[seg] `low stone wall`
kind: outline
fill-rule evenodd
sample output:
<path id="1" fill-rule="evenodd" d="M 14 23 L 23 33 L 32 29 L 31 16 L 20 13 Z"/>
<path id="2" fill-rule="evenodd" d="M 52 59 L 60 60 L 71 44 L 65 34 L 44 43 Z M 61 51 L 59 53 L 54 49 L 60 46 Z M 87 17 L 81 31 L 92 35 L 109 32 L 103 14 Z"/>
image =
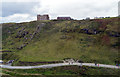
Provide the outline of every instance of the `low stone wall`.
<path id="1" fill-rule="evenodd" d="M 54 61 L 42 62 L 31 62 L 19 61 L 17 64 L 17 65 L 22 66 L 30 66 L 28 65 L 33 66 L 37 65 L 50 64 L 59 63 L 63 63 L 63 61 Z"/>

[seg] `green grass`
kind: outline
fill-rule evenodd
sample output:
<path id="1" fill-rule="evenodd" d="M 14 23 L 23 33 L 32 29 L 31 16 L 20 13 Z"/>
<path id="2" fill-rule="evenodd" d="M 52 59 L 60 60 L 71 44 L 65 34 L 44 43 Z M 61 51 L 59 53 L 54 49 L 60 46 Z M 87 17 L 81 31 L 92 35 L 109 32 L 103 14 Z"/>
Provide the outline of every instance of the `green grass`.
<path id="1" fill-rule="evenodd" d="M 79 30 L 84 28 L 89 29 L 98 29 L 98 31 L 101 24 L 93 20 L 94 21 L 72 21 L 74 20 L 68 21 L 35 21 L 23 23 L 15 24 L 3 24 L 3 50 L 10 50 L 15 51 L 11 53 L 7 53 L 7 55 L 3 58 L 4 60 L 15 59 L 17 58 L 18 59 L 15 64 L 17 64 L 18 61 L 37 62 L 44 61 L 57 61 L 62 60 L 65 58 L 72 58 L 82 60 L 85 62 L 94 62 L 94 60 L 95 60 L 100 63 L 105 64 L 116 64 L 114 63 L 118 56 L 118 49 L 116 48 L 111 46 L 115 44 L 118 42 L 117 37 L 109 37 L 110 41 L 107 45 L 103 39 L 102 41 L 102 37 L 106 35 L 107 35 L 106 31 L 112 32 L 110 31 L 120 32 L 117 30 L 119 26 L 118 27 L 117 18 L 111 18 L 109 19 L 103 19 L 103 21 L 110 21 L 112 20 L 114 22 L 111 22 L 106 25 L 107 27 L 107 28 L 103 33 L 95 35 L 89 35 L 84 33 L 72 32 L 66 33 L 68 32 L 62 32 L 62 30 L 66 30 L 68 31 L 76 29 Z M 40 29 L 42 30 L 38 30 L 38 31 L 35 36 L 32 40 L 30 40 L 31 36 L 30 34 L 32 34 L 35 32 L 38 25 L 42 25 L 42 24 L 46 25 Z M 30 32 L 24 36 L 28 38 L 26 40 L 24 37 L 20 38 L 15 38 L 16 36 L 21 34 L 25 32 L 23 31 Z M 16 49 L 18 48 L 22 45 L 24 45 L 24 43 L 29 43 L 27 46 L 20 50 Z M 21 30 L 22 30 L 20 34 L 17 33 Z M 12 33 L 8 33 L 9 30 Z M 17 29 L 15 28 L 20 27 Z M 5 54 L 4 52 L 3 55 Z"/>

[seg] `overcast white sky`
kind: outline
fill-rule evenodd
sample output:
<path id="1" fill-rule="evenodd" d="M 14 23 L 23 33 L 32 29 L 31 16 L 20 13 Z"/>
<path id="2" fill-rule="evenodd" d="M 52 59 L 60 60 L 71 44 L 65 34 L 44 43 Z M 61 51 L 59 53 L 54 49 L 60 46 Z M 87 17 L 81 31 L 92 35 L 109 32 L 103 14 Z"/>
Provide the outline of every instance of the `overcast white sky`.
<path id="1" fill-rule="evenodd" d="M 2 21 L 0 21 L 0 23 L 13 22 L 23 22 L 36 20 L 36 15 L 39 14 L 49 14 L 51 19 L 56 19 L 58 15 L 59 16 L 69 16 L 75 19 L 81 20 L 79 19 L 85 19 L 87 17 L 92 17 L 90 18 L 99 17 L 108 17 L 106 16 L 114 17 L 118 15 L 118 4 L 119 0 L 2 0 L 2 2 L 0 2 L 1 5 L 2 3 L 2 8 L 0 10 L 0 19 L 2 19 Z"/>

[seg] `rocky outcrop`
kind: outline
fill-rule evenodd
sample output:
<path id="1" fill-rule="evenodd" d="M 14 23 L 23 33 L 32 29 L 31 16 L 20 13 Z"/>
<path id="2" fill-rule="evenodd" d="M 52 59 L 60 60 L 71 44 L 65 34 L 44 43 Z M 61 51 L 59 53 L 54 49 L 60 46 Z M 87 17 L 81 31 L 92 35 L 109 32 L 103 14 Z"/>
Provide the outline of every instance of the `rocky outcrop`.
<path id="1" fill-rule="evenodd" d="M 37 26 L 35 31 L 33 33 L 31 37 L 31 41 L 33 39 L 35 35 L 41 31 L 42 27 L 46 26 L 45 25 L 45 23 L 41 23 L 41 24 Z"/>

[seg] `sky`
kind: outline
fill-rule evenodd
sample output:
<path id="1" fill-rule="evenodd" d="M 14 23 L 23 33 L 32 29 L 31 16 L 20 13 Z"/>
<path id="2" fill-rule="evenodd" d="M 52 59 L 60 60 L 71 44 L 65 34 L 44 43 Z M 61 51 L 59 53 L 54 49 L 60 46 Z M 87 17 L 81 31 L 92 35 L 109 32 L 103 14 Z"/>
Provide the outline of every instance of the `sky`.
<path id="1" fill-rule="evenodd" d="M 119 0 L 2 0 L 0 3 L 0 23 L 4 23 L 15 22 L 17 23 L 22 22 L 26 22 L 33 21 L 37 19 L 37 14 L 41 14 L 41 15 L 45 14 L 49 14 L 50 18 L 51 19 L 55 19 L 59 16 L 70 16 L 71 18 L 79 20 L 84 19 L 87 17 L 93 18 L 96 17 L 106 17 L 111 16 L 109 17 L 114 17 L 118 16 L 118 4 Z"/>

